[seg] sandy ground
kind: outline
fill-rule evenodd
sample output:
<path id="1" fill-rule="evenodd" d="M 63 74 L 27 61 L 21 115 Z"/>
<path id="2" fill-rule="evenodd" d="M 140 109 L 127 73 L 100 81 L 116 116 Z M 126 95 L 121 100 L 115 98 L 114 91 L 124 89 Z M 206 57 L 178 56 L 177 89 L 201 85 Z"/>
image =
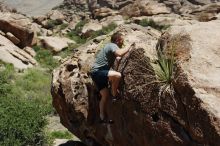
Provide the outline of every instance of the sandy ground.
<path id="1" fill-rule="evenodd" d="M 62 0 L 0 0 L 0 2 L 3 2 L 11 7 L 15 8 L 20 12 L 27 15 L 28 16 L 38 16 L 46 14 L 49 11 L 54 7 L 58 5 L 64 1 Z"/>

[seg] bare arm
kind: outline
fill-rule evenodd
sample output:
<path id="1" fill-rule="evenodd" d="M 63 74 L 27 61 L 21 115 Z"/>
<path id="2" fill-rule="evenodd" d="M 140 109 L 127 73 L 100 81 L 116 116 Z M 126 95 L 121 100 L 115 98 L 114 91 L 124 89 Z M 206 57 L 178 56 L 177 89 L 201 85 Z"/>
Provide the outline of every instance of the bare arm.
<path id="1" fill-rule="evenodd" d="M 126 53 L 130 51 L 135 44 L 134 42 L 130 47 L 121 49 L 117 49 L 115 52 L 115 54 L 117 57 L 121 57 L 125 55 Z"/>
<path id="2" fill-rule="evenodd" d="M 121 59 L 121 57 L 116 57 L 116 70 L 117 72 Z"/>
<path id="3" fill-rule="evenodd" d="M 129 48 L 124 48 L 122 49 L 118 49 L 115 51 L 115 55 L 118 57 L 121 57 L 126 54 L 129 50 Z"/>

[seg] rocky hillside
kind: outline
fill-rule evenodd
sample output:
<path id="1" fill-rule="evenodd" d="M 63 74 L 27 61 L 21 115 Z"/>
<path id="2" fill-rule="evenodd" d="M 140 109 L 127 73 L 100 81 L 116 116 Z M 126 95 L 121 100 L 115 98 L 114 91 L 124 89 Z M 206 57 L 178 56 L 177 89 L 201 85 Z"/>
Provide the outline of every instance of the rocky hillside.
<path id="1" fill-rule="evenodd" d="M 19 70 L 34 68 L 53 69 L 51 90 L 53 105 L 60 117 L 60 122 L 71 132 L 80 138 L 83 142 L 89 146 L 95 145 L 112 146 L 210 146 L 220 146 L 220 109 L 218 105 L 220 101 L 220 80 L 219 76 L 220 46 L 218 39 L 220 35 L 220 2 L 206 0 L 175 1 L 114 0 L 64 0 L 63 4 L 43 16 L 34 17 L 30 18 L 0 4 L 0 61 L 11 63 Z M 120 86 L 121 100 L 115 102 L 109 101 L 108 106 L 109 116 L 116 122 L 111 125 L 103 125 L 98 123 L 98 105 L 100 96 L 94 86 L 89 73 L 95 54 L 109 41 L 111 34 L 116 31 L 121 31 L 124 35 L 126 48 L 135 41 L 136 45 L 132 52 L 123 57 L 118 70 L 124 75 Z"/>
<path id="2" fill-rule="evenodd" d="M 196 19 L 202 21 L 207 21 L 212 19 L 216 19 L 218 13 L 220 9 L 219 1 L 201 0 L 187 0 L 177 1 L 173 0 L 157 1 L 135 0 L 113 0 L 115 1 L 109 0 L 64 0 L 64 3 L 59 7 L 67 13 L 71 14 L 84 15 L 90 15 L 94 18 L 98 18 L 99 19 L 104 17 L 113 15 L 118 14 L 129 17 L 147 16 L 164 15 L 176 14 L 187 19 Z"/>

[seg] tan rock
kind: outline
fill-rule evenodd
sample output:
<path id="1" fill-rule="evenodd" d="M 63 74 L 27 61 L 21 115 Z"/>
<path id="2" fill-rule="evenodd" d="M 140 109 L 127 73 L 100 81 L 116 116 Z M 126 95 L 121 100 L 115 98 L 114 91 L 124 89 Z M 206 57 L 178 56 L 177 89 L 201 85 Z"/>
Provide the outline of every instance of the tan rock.
<path id="1" fill-rule="evenodd" d="M 0 46 L 0 60 L 1 60 L 7 63 L 11 63 L 13 64 L 15 68 L 20 69 L 24 69 L 28 68 L 33 67 L 33 64 L 37 64 L 33 57 L 32 57 L 27 53 L 13 44 L 11 41 L 4 37 L 0 35 L 0 41 L 1 39 Z"/>
<path id="2" fill-rule="evenodd" d="M 192 25 L 188 25 L 180 27 L 172 27 L 172 31 L 174 34 L 178 32 L 182 31 L 186 32 L 190 34 L 192 40 L 192 44 L 191 57 L 190 61 L 183 64 L 183 68 L 190 77 L 190 83 L 196 91 L 196 95 L 200 98 L 204 105 L 209 107 L 210 116 L 214 116 L 218 119 L 220 119 L 220 109 L 218 105 L 220 104 L 220 100 L 218 98 L 220 95 L 218 91 L 220 91 L 220 78 L 219 76 L 220 72 L 219 68 L 220 56 L 220 42 L 218 39 L 220 36 L 220 20 L 215 20 L 217 21 L 212 21 L 204 23 L 204 22 L 197 23 Z"/>
<path id="3" fill-rule="evenodd" d="M 90 21 L 90 22 L 85 24 L 82 30 L 82 33 L 86 33 L 88 31 L 92 31 L 90 30 L 94 31 L 97 31 L 102 29 L 102 25 L 97 21 Z"/>
<path id="4" fill-rule="evenodd" d="M 52 36 L 53 34 L 54 33 L 50 30 L 47 30 L 47 36 Z"/>
<path id="5" fill-rule="evenodd" d="M 47 48 L 51 49 L 55 52 L 59 52 L 65 48 L 69 47 L 68 46 L 68 44 L 75 43 L 74 41 L 67 38 L 53 37 L 40 37 L 41 41 L 44 47 L 45 46 Z"/>
<path id="6" fill-rule="evenodd" d="M 34 33 L 31 31 L 30 26 L 32 22 L 31 20 L 24 16 L 20 14 L 10 13 L 4 13 L 0 12 L 0 28 L 4 33 L 10 32 L 21 41 L 20 42 L 18 45 L 18 46 L 23 47 L 27 46 L 31 44 L 34 36 Z"/>
<path id="7" fill-rule="evenodd" d="M 170 9 L 166 7 L 163 3 L 159 3 L 155 1 L 149 1 L 139 0 L 141 1 L 137 1 L 133 4 L 128 5 L 120 10 L 120 13 L 123 15 L 131 17 L 138 16 L 143 16 L 141 15 L 149 16 L 161 14 L 167 14 L 171 13 Z"/>
<path id="8" fill-rule="evenodd" d="M 120 25 L 124 24 L 125 21 L 124 20 L 122 16 L 120 15 L 116 15 L 114 16 L 109 16 L 100 20 L 100 22 L 103 26 L 107 26 L 112 23 L 114 23 L 118 25 Z"/>
<path id="9" fill-rule="evenodd" d="M 95 9 L 93 13 L 94 13 L 94 17 L 97 18 L 101 18 L 109 16 L 118 14 L 118 12 L 106 7 L 102 7 L 104 8 Z"/>
<path id="10" fill-rule="evenodd" d="M 11 41 L 16 45 L 20 43 L 20 40 L 11 33 L 9 32 L 6 33 L 7 38 Z"/>
<path id="11" fill-rule="evenodd" d="M 56 10 L 52 10 L 47 14 L 49 18 L 49 19 L 54 20 L 62 21 L 66 18 L 65 17 L 60 11 Z"/>
<path id="12" fill-rule="evenodd" d="M 33 48 L 29 47 L 26 47 L 22 49 L 33 57 L 37 56 L 36 55 L 36 53 Z"/>
<path id="13" fill-rule="evenodd" d="M 0 30 L 0 35 L 5 36 L 6 34 Z"/>

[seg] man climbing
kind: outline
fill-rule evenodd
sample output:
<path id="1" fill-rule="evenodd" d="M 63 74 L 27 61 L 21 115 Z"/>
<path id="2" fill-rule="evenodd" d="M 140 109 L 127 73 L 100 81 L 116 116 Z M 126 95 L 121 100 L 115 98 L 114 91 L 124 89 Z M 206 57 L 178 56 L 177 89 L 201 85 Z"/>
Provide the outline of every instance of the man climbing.
<path id="1" fill-rule="evenodd" d="M 131 48 L 118 49 L 123 47 L 122 46 L 124 41 L 122 37 L 122 33 L 116 32 L 111 37 L 111 43 L 106 44 L 103 49 L 102 48 L 98 54 L 97 54 L 95 63 L 93 65 L 91 71 L 91 76 L 97 87 L 101 95 L 101 99 L 99 104 L 100 112 L 100 122 L 103 123 L 110 123 L 114 122 L 111 120 L 107 120 L 107 113 L 106 106 L 107 102 L 110 97 L 112 93 L 113 98 L 117 98 L 118 94 L 118 88 L 121 77 L 121 73 L 113 70 L 110 70 L 113 65 L 116 58 L 117 57 L 121 57 L 131 50 L 129 49 Z M 112 88 L 111 94 L 108 88 L 108 82 L 112 83 L 111 84 L 111 90 Z"/>

